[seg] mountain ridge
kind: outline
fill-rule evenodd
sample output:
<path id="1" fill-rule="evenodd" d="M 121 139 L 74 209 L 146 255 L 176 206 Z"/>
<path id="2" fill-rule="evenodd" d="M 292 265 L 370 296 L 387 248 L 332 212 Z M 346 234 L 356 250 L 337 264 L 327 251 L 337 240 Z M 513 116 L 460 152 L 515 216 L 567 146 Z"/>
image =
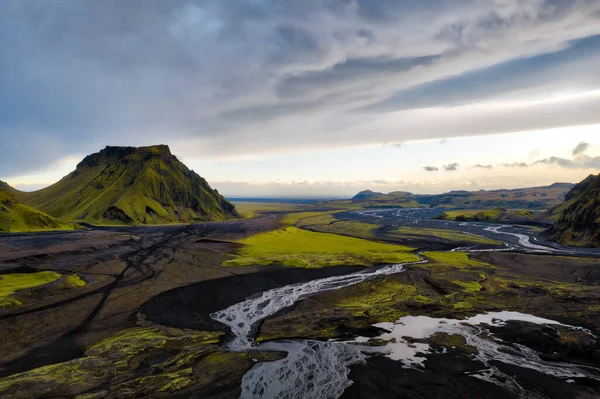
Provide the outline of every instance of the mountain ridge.
<path id="1" fill-rule="evenodd" d="M 69 223 L 62 222 L 43 212 L 29 206 L 20 201 L 14 194 L 16 190 L 7 184 L 6 182 L 0 181 L 0 232 L 6 233 L 43 231 L 50 230 L 71 230 L 77 227 Z"/>
<path id="2" fill-rule="evenodd" d="M 600 247 L 600 175 L 594 175 L 592 174 L 573 187 L 565 197 L 565 202 L 550 210 L 549 213 L 558 216 L 557 220 L 547 232 L 551 239 L 566 245 Z"/>
<path id="3" fill-rule="evenodd" d="M 18 192 L 17 196 L 27 205 L 41 210 L 58 219 L 97 224 L 146 224 L 185 223 L 201 221 L 221 220 L 239 217 L 235 207 L 209 185 L 207 181 L 178 160 L 165 144 L 145 147 L 124 147 L 108 146 L 99 152 L 86 156 L 77 166 L 75 170 L 51 186 L 32 192 Z"/>
<path id="4" fill-rule="evenodd" d="M 388 193 L 383 193 L 366 190 L 361 191 L 351 198 L 350 202 L 367 207 L 398 206 L 410 207 L 415 206 L 430 207 L 461 208 L 465 209 L 470 208 L 519 208 L 535 210 L 548 210 L 562 203 L 566 194 L 575 184 L 558 182 L 551 185 L 527 188 L 470 191 L 464 190 L 456 190 L 439 194 L 416 194 L 400 191 L 396 191 Z"/>

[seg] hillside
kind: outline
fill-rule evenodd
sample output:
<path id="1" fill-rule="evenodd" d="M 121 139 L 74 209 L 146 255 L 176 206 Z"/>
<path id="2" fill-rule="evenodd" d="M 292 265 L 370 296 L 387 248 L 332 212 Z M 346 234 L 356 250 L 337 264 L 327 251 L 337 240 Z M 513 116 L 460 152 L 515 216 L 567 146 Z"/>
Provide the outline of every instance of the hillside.
<path id="1" fill-rule="evenodd" d="M 354 208 L 401 207 L 422 207 L 468 209 L 484 209 L 495 208 L 541 210 L 547 210 L 557 206 L 563 202 L 566 194 L 574 185 L 569 183 L 556 183 L 549 186 L 517 189 L 508 189 L 487 191 L 483 190 L 477 191 L 452 191 L 447 193 L 431 195 L 422 195 L 399 191 L 386 194 L 369 190 L 362 191 L 349 200 L 330 201 L 325 204 L 343 206 Z"/>
<path id="2" fill-rule="evenodd" d="M 0 233 L 7 232 L 27 232 L 57 230 L 70 230 L 75 228 L 74 225 L 60 221 L 47 214 L 26 205 L 17 199 L 13 193 L 15 190 L 5 183 L 0 181 Z"/>
<path id="3" fill-rule="evenodd" d="M 495 221 L 499 222 L 502 221 L 515 223 L 516 222 L 530 221 L 534 218 L 534 214 L 528 210 L 508 210 L 504 208 L 492 208 L 494 209 L 480 210 L 464 210 L 448 211 L 436 217 L 436 219 L 444 220 L 463 221 Z"/>
<path id="4" fill-rule="evenodd" d="M 50 187 L 31 193 L 18 193 L 19 198 L 30 206 L 41 210 L 58 219 L 96 224 L 154 224 L 217 220 L 222 220 L 239 216 L 234 206 L 209 185 L 202 177 L 190 170 L 173 155 L 166 145 L 146 147 L 107 147 L 98 153 L 87 156 L 79 163 L 74 171 Z"/>
<path id="5" fill-rule="evenodd" d="M 559 215 L 553 226 L 547 231 L 552 239 L 567 245 L 600 247 L 600 176 L 590 175 L 585 179 L 574 187 L 567 195 L 564 203 L 551 210 L 549 215 Z"/>
<path id="6" fill-rule="evenodd" d="M 517 209 L 546 210 L 556 206 L 563 202 L 566 194 L 574 185 L 569 183 L 556 183 L 548 186 L 528 188 L 495 190 L 487 191 L 483 190 L 470 192 L 471 191 L 453 191 L 445 194 L 426 196 L 428 195 L 420 195 L 416 196 L 418 202 L 433 207 L 458 208 L 498 208 Z"/>

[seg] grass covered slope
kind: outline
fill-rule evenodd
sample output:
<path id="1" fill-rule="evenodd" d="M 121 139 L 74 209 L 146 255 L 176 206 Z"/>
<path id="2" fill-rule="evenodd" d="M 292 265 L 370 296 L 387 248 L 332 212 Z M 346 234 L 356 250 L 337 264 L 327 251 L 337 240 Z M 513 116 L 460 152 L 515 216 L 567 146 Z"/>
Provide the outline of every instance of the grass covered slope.
<path id="1" fill-rule="evenodd" d="M 60 221 L 45 213 L 24 204 L 13 194 L 13 189 L 9 187 L 6 183 L 0 181 L 0 233 L 7 232 L 31 232 L 57 230 L 70 230 L 75 228 L 74 225 Z"/>
<path id="2" fill-rule="evenodd" d="M 295 226 L 303 226 L 304 221 L 313 221 L 317 219 L 331 217 L 328 212 L 304 212 L 285 215 L 281 220 L 282 228 L 268 232 L 256 234 L 238 241 L 245 245 L 237 251 L 237 257 L 222 263 L 226 266 L 242 266 L 280 264 L 287 266 L 314 268 L 330 266 L 352 265 L 371 266 L 378 264 L 391 264 L 418 261 L 420 257 L 411 253 L 412 249 L 404 246 L 375 242 L 363 239 L 341 235 L 309 231 L 301 229 Z"/>
<path id="3" fill-rule="evenodd" d="M 509 210 L 502 208 L 493 208 L 495 209 L 479 210 L 469 210 L 447 211 L 435 218 L 442 220 L 465 221 L 513 221 L 511 222 L 532 220 L 535 216 L 530 210 Z"/>
<path id="4" fill-rule="evenodd" d="M 597 176 L 591 175 L 578 184 L 567 194 L 565 202 L 549 212 L 551 214 L 557 214 L 558 218 L 554 224 L 548 231 L 552 239 L 567 245 L 600 247 L 600 175 Z"/>
<path id="5" fill-rule="evenodd" d="M 437 238 L 459 243 L 469 243 L 489 245 L 502 245 L 502 242 L 494 240 L 481 236 L 458 231 L 450 230 L 427 228 L 419 228 L 406 226 L 402 226 L 398 228 L 387 232 L 387 234 L 393 237 L 419 239 L 426 239 Z"/>
<path id="6" fill-rule="evenodd" d="M 69 275 L 64 275 L 51 271 L 44 271 L 33 273 L 16 273 L 0 275 L 0 308 L 5 308 L 22 305 L 35 300 L 38 296 L 43 297 L 62 290 L 70 289 L 85 286 L 86 282 L 80 278 L 77 274 Z M 43 287 L 48 288 L 45 293 Z M 48 287 L 53 283 L 54 287 Z"/>
<path id="7" fill-rule="evenodd" d="M 152 224 L 220 220 L 239 216 L 234 206 L 209 185 L 202 177 L 190 170 L 173 155 L 166 145 L 146 147 L 107 147 L 98 153 L 87 156 L 74 171 L 50 187 L 31 193 L 20 193 L 19 196 L 29 205 L 39 209 L 57 218 L 99 224 Z"/>

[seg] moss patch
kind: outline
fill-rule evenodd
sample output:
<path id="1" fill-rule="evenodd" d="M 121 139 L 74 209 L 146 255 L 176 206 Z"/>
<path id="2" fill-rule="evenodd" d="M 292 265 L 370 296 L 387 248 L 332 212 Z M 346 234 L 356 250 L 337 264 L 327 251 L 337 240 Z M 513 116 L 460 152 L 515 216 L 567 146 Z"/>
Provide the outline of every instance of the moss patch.
<path id="1" fill-rule="evenodd" d="M 301 219 L 296 225 L 299 227 L 313 231 L 337 234 L 354 237 L 369 239 L 375 238 L 373 231 L 379 227 L 378 225 L 374 224 L 358 222 L 359 221 L 344 221 L 336 219 L 332 214 L 316 216 Z"/>
<path id="2" fill-rule="evenodd" d="M 224 262 L 224 266 L 238 266 L 280 264 L 298 267 L 318 267 L 344 265 L 357 265 L 370 266 L 377 264 L 410 262 L 418 260 L 417 256 L 410 253 L 411 248 L 396 245 L 379 243 L 350 237 L 306 231 L 293 227 L 288 227 L 274 231 L 259 234 L 240 240 L 245 246 L 238 251 L 238 257 Z"/>
<path id="3" fill-rule="evenodd" d="M 447 211 L 436 218 L 443 220 L 466 221 L 499 221 L 513 219 L 520 219 L 525 220 L 532 219 L 536 216 L 529 210 L 509 210 L 502 208 L 492 208 L 494 209 L 478 210 L 467 210 Z"/>
<path id="4" fill-rule="evenodd" d="M 21 202 L 14 194 L 9 186 L 0 181 L 0 233 L 11 232 L 31 232 L 57 230 L 72 230 L 81 227 L 61 221 L 37 209 L 35 209 Z"/>
<path id="5" fill-rule="evenodd" d="M 457 268 L 480 267 L 489 267 L 492 265 L 469 258 L 469 253 L 459 252 L 424 252 L 423 256 L 434 262 L 431 266 L 435 266 L 435 264 L 440 264 Z M 424 267 L 428 267 L 426 263 Z"/>
<path id="6" fill-rule="evenodd" d="M 490 245 L 502 245 L 501 242 L 477 235 L 456 231 L 440 229 L 424 228 L 419 228 L 404 226 L 388 232 L 389 235 L 404 238 L 414 238 L 433 237 L 455 242 L 470 243 Z"/>
<path id="7" fill-rule="evenodd" d="M 253 365 L 252 358 L 264 358 L 258 354 L 222 352 L 218 347 L 222 332 L 195 332 L 172 329 L 161 329 L 140 327 L 120 331 L 90 346 L 85 353 L 85 357 L 58 364 L 42 367 L 0 379 L 0 396 L 18 398 L 71 397 L 104 387 L 105 396 L 112 397 L 144 396 L 165 397 L 183 391 L 193 386 L 195 391 L 212 390 L 216 386 L 235 388 L 244 372 Z M 273 353 L 266 357 L 277 358 L 281 355 Z M 94 397 L 91 391 L 88 397 Z"/>
<path id="8" fill-rule="evenodd" d="M 50 283 L 62 278 L 59 273 L 48 271 L 33 273 L 20 273 L 0 275 L 0 307 L 14 306 L 23 304 L 17 299 L 11 297 L 15 292 L 26 289 Z"/>

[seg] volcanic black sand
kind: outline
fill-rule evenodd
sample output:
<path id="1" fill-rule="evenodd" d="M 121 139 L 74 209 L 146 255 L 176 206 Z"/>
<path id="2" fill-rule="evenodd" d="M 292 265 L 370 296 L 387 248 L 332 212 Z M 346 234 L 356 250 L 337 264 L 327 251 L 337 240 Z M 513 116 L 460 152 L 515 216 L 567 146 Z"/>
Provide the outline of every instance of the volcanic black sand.
<path id="1" fill-rule="evenodd" d="M 252 296 L 274 288 L 332 276 L 352 273 L 364 269 L 360 267 L 347 267 L 341 266 L 315 269 L 278 268 L 248 275 L 226 277 L 190 285 L 165 292 L 154 297 L 141 307 L 140 313 L 144 315 L 146 320 L 158 324 L 180 328 L 186 328 L 210 331 L 220 330 L 228 333 L 228 328 L 224 325 L 211 319 L 210 314 L 242 301 Z"/>
<path id="2" fill-rule="evenodd" d="M 229 353 L 221 347 L 228 338 L 226 326 L 211 320 L 210 314 L 272 288 L 357 271 L 360 267 L 334 267 L 319 269 L 299 269 L 279 266 L 229 267 L 221 266 L 239 246 L 234 240 L 278 227 L 278 217 L 269 216 L 256 219 L 182 226 L 128 227 L 106 227 L 73 232 L 0 236 L 0 274 L 50 270 L 66 275 L 77 274 L 88 284 L 78 289 L 52 292 L 29 291 L 22 306 L 0 309 L 0 378 L 0 396 L 20 398 L 69 397 L 90 393 L 89 398 L 122 397 L 134 392 L 141 397 L 238 397 L 242 375 L 258 360 L 273 360 L 283 355 L 263 352 Z M 477 270 L 488 275 L 481 282 L 482 290 L 476 294 L 455 293 L 457 282 L 469 282 L 470 271 L 410 266 L 407 272 L 316 295 L 268 318 L 259 331 L 263 339 L 298 338 L 324 339 L 378 334 L 369 327 L 382 318 L 408 314 L 438 317 L 461 317 L 491 310 L 513 309 L 588 328 L 597 336 L 600 332 L 600 260 L 594 258 L 510 253 L 480 252 L 470 258 L 490 265 Z M 402 363 L 380 356 L 372 356 L 363 364 L 352 366 L 350 376 L 354 383 L 343 395 L 349 398 L 448 398 L 471 397 L 508 398 L 516 396 L 499 387 L 468 375 L 482 367 L 465 347 L 442 348 L 426 356 L 423 371 L 403 368 Z M 600 343 L 586 336 L 522 322 L 491 330 L 497 337 L 532 348 L 545 360 L 596 366 L 600 363 Z M 550 398 L 600 396 L 598 381 L 580 378 L 573 384 L 527 369 L 501 364 L 496 366 L 528 390 Z M 381 295 L 381 287 L 417 287 L 397 303 L 383 301 L 366 312 L 336 305 L 346 300 Z M 430 250 L 450 250 L 452 243 L 425 240 L 407 244 Z M 451 304 L 470 299 L 472 307 L 468 312 L 455 310 Z M 436 299 L 436 303 L 413 301 L 417 293 Z M 379 238 L 385 238 L 385 226 L 391 223 L 382 222 Z M 32 369 L 50 365 L 40 376 Z"/>

